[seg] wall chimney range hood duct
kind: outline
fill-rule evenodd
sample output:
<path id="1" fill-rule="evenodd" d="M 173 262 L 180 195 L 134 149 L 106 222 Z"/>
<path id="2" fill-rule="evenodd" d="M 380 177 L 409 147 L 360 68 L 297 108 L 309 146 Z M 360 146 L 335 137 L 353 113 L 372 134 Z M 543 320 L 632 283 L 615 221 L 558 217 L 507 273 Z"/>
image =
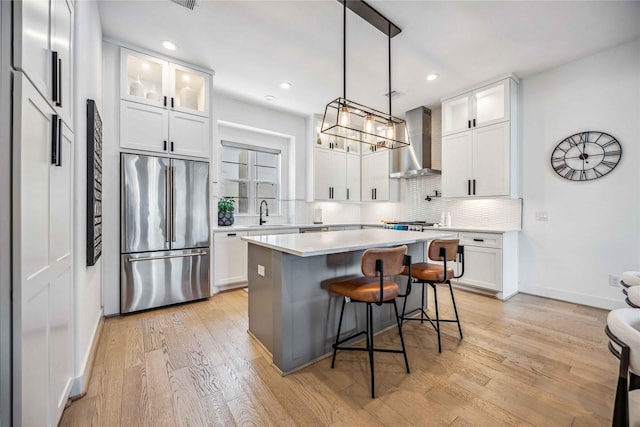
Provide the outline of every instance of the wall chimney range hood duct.
<path id="1" fill-rule="evenodd" d="M 391 151 L 391 171 L 390 178 L 411 178 L 428 175 L 440 175 L 441 171 L 432 168 L 432 139 L 431 110 L 421 106 L 405 113 L 405 120 L 411 143 L 410 146 Z"/>

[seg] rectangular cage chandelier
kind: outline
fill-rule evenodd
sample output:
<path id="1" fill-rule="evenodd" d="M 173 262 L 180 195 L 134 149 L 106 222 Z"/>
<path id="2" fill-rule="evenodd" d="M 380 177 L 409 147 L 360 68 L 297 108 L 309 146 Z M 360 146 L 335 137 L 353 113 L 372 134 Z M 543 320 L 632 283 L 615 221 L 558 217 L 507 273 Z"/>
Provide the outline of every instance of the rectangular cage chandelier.
<path id="1" fill-rule="evenodd" d="M 405 121 L 392 115 L 391 64 L 391 38 L 401 32 L 399 28 L 365 2 L 361 0 L 337 0 L 343 4 L 343 96 L 335 99 L 326 105 L 321 127 L 321 133 L 340 139 L 349 140 L 392 149 L 405 147 L 411 145 Z M 389 112 L 385 113 L 350 100 L 346 96 L 346 11 L 347 7 L 388 36 L 388 100 Z"/>

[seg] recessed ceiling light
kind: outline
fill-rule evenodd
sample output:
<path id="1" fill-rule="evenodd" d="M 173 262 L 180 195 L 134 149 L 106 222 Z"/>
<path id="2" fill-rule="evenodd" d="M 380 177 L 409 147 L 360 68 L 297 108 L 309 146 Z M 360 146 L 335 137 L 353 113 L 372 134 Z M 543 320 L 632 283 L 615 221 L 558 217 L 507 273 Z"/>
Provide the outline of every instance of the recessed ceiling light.
<path id="1" fill-rule="evenodd" d="M 426 81 L 431 81 L 436 80 L 439 76 L 439 74 L 433 73 L 434 74 L 429 74 L 426 79 L 428 80 Z"/>
<path id="2" fill-rule="evenodd" d="M 275 100 L 275 96 L 271 95 L 265 95 L 264 98 L 266 101 L 271 101 Z"/>
<path id="3" fill-rule="evenodd" d="M 187 82 L 191 81 L 190 80 L 190 76 L 186 74 L 183 75 L 183 80 Z"/>
<path id="4" fill-rule="evenodd" d="M 143 69 L 147 70 L 151 67 L 150 66 L 147 62 L 143 62 L 142 65 Z"/>
<path id="5" fill-rule="evenodd" d="M 165 40 L 166 41 L 162 41 L 162 43 L 163 47 L 167 49 L 172 51 L 176 50 L 177 47 L 176 46 L 173 42 Z"/>
<path id="6" fill-rule="evenodd" d="M 288 89 L 292 87 L 292 84 L 290 82 L 284 81 L 280 83 L 280 87 L 284 89 Z"/>

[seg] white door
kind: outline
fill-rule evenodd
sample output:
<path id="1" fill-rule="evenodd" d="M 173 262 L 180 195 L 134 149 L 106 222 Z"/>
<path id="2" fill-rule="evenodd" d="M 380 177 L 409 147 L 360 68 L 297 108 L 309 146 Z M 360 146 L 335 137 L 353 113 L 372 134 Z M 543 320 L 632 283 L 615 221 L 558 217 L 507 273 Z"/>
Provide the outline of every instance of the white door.
<path id="1" fill-rule="evenodd" d="M 13 10 L 13 43 L 13 62 L 16 69 L 21 70 L 27 75 L 29 79 L 46 99 L 51 99 L 52 94 L 51 85 L 52 76 L 51 69 L 52 58 L 50 48 L 50 0 L 33 0 L 31 1 L 12 2 Z"/>
<path id="2" fill-rule="evenodd" d="M 361 170 L 360 167 L 360 155 L 347 155 L 346 161 L 347 191 L 347 201 L 360 201 Z"/>
<path id="3" fill-rule="evenodd" d="M 373 191 L 375 183 L 374 181 L 375 175 L 375 157 L 372 155 L 363 155 L 361 161 L 361 201 L 373 201 Z"/>
<path id="4" fill-rule="evenodd" d="M 124 148 L 157 152 L 162 153 L 167 153 L 169 148 L 168 127 L 168 111 L 165 109 L 132 102 L 126 101 L 120 101 L 120 147 Z"/>
<path id="5" fill-rule="evenodd" d="M 473 127 L 477 128 L 509 120 L 510 116 L 510 79 L 506 79 L 502 81 L 473 91 L 473 105 L 474 109 L 472 119 Z"/>
<path id="6" fill-rule="evenodd" d="M 331 188 L 332 184 L 331 171 L 331 151 L 322 149 L 314 149 L 314 200 L 330 200 L 331 196 Z"/>
<path id="7" fill-rule="evenodd" d="M 472 195 L 479 196 L 509 196 L 509 122 L 504 122 L 473 130 L 473 138 L 472 191 Z M 446 171 L 443 166 L 443 171 Z"/>
<path id="8" fill-rule="evenodd" d="M 73 128 L 72 123 L 73 116 L 72 111 L 72 83 L 72 46 L 71 46 L 73 26 L 73 9 L 68 0 L 53 0 L 51 3 L 52 12 L 51 25 L 51 50 L 57 54 L 58 58 L 58 64 L 52 64 L 53 67 L 58 66 L 58 99 L 55 104 L 56 110 L 63 120 Z"/>
<path id="9" fill-rule="evenodd" d="M 347 201 L 347 162 L 345 153 L 338 151 L 331 151 L 331 161 L 330 161 L 332 184 L 332 200 L 337 201 Z"/>
<path id="10" fill-rule="evenodd" d="M 463 277 L 459 279 L 459 283 L 464 283 L 475 286 L 496 291 L 502 291 L 502 249 L 468 246 L 464 246 L 464 273 Z"/>
<path id="11" fill-rule="evenodd" d="M 468 197 L 471 192 L 471 179 L 472 133 L 469 131 L 442 138 L 442 173 L 441 180 L 443 197 Z"/>
<path id="12" fill-rule="evenodd" d="M 247 262 L 248 252 L 247 243 L 241 240 L 241 236 L 246 236 L 247 232 L 231 232 L 227 233 L 214 233 L 214 285 L 221 286 L 247 281 Z"/>
<path id="13" fill-rule="evenodd" d="M 176 111 L 205 116 L 209 116 L 209 89 L 210 75 L 176 64 L 169 64 L 170 107 Z"/>
<path id="14" fill-rule="evenodd" d="M 470 94 L 467 93 L 445 101 L 442 104 L 442 135 L 448 135 L 471 129 L 472 111 L 472 106 Z"/>
<path id="15" fill-rule="evenodd" d="M 72 198 L 72 166 L 73 134 L 67 126 L 63 125 L 62 137 L 59 154 L 61 157 L 60 166 L 52 165 L 50 169 L 50 193 L 51 197 L 50 204 L 50 251 L 52 260 L 59 262 L 67 259 L 64 265 L 70 264 L 71 250 Z"/>
<path id="16" fill-rule="evenodd" d="M 70 265 L 60 275 L 51 282 L 50 286 L 48 315 L 50 370 L 51 391 L 50 410 L 52 425 L 55 425 L 60 418 L 67 402 L 71 387 L 72 371 L 71 362 L 73 358 L 72 351 L 71 316 L 73 312 L 71 287 L 72 283 L 72 270 Z"/>
<path id="17" fill-rule="evenodd" d="M 390 197 L 389 188 L 390 183 L 389 172 L 389 154 L 388 150 L 376 153 L 371 156 L 373 159 L 373 171 L 374 200 L 379 201 L 388 201 Z"/>
<path id="18" fill-rule="evenodd" d="M 169 149 L 171 153 L 188 156 L 205 158 L 209 159 L 210 148 L 211 144 L 209 128 L 209 119 L 205 117 L 171 111 L 169 114 L 169 138 L 170 142 Z"/>

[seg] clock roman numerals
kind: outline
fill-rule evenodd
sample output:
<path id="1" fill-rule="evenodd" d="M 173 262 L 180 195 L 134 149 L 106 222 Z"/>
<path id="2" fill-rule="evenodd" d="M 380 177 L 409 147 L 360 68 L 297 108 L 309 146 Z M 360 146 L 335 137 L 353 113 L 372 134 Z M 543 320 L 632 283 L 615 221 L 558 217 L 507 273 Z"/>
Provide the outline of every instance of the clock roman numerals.
<path id="1" fill-rule="evenodd" d="M 562 140 L 555 148 L 551 156 L 551 166 L 558 175 L 565 179 L 573 181 L 587 181 L 600 178 L 611 172 L 621 160 L 622 150 L 620 143 L 612 136 L 604 132 L 587 131 L 574 134 Z"/>

